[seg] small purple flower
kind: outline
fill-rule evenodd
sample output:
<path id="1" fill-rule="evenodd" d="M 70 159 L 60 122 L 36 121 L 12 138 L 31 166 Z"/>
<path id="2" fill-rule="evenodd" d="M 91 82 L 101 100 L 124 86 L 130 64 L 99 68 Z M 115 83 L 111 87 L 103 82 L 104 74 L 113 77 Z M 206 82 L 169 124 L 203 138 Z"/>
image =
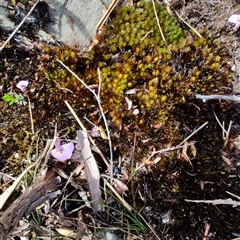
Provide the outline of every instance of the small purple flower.
<path id="1" fill-rule="evenodd" d="M 235 25 L 233 29 L 235 31 L 237 31 L 240 26 L 240 15 L 238 14 L 234 14 L 230 16 L 228 20 L 229 22 L 234 23 L 235 23 Z"/>
<path id="2" fill-rule="evenodd" d="M 20 81 L 19 81 L 16 86 L 18 88 L 24 93 L 26 92 L 26 89 L 29 83 L 28 81 L 24 80 Z"/>
<path id="3" fill-rule="evenodd" d="M 51 155 L 59 161 L 64 162 L 72 157 L 72 154 L 74 150 L 74 144 L 71 142 L 70 142 L 66 144 L 61 145 L 60 141 L 61 140 L 57 139 L 55 144 L 55 148 L 52 150 L 51 151 Z"/>

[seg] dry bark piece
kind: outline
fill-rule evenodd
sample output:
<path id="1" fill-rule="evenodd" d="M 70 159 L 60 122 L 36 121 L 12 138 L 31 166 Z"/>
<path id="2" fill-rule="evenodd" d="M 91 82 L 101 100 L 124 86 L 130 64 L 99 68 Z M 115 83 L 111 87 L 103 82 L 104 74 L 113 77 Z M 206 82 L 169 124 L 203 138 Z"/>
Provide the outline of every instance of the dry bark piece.
<path id="1" fill-rule="evenodd" d="M 46 177 L 39 177 L 42 179 L 37 179 L 37 181 L 30 186 L 28 190 L 18 197 L 8 209 L 4 212 L 0 218 L 0 240 L 5 240 L 9 237 L 12 232 L 24 215 L 28 215 L 33 209 L 42 204 L 46 201 L 54 198 L 62 192 L 60 191 L 53 191 L 58 188 L 58 184 L 62 181 L 60 177 L 56 177 L 54 173 L 50 172 Z"/>
<path id="2" fill-rule="evenodd" d="M 87 133 L 86 131 L 78 130 L 77 133 L 78 141 L 81 148 L 83 158 L 84 162 L 84 166 L 85 172 L 89 186 L 90 193 L 92 202 L 93 202 L 92 205 L 94 212 L 101 211 L 101 206 L 102 202 L 100 186 L 100 175 L 98 167 L 95 159 L 92 153 L 89 140 L 88 139 Z"/>

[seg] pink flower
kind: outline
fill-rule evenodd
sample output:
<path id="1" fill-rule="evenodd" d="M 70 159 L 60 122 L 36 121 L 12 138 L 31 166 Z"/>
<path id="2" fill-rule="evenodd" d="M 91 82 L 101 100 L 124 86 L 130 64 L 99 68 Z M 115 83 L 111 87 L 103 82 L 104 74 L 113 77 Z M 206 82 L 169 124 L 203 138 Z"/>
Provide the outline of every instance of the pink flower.
<path id="1" fill-rule="evenodd" d="M 25 93 L 26 91 L 27 85 L 28 87 L 29 82 L 25 80 L 21 80 L 23 81 L 19 81 L 16 86 L 18 88 L 23 92 Z"/>
<path id="2" fill-rule="evenodd" d="M 71 159 L 73 151 L 74 151 L 74 144 L 71 142 L 70 142 L 66 144 L 61 145 L 60 141 L 61 140 L 57 139 L 55 144 L 55 148 L 52 150 L 51 151 L 51 155 L 56 159 L 59 161 L 64 162 L 69 159 Z"/>
<path id="3" fill-rule="evenodd" d="M 236 14 L 234 14 L 230 16 L 228 20 L 229 22 L 234 23 L 235 23 L 235 25 L 233 29 L 235 31 L 237 31 L 240 26 L 240 15 Z"/>

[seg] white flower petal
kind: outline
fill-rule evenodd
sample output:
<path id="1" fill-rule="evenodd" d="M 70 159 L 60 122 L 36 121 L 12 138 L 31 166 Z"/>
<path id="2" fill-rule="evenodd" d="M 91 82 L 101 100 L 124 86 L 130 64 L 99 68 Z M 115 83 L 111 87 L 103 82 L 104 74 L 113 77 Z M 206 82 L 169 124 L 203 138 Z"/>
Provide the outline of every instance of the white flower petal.
<path id="1" fill-rule="evenodd" d="M 228 20 L 229 22 L 233 23 L 237 23 L 240 19 L 240 15 L 236 14 L 234 14 L 230 16 Z"/>
<path id="2" fill-rule="evenodd" d="M 63 150 L 59 150 L 59 148 L 55 148 L 52 150 L 51 151 L 51 155 L 56 159 L 59 161 L 64 162 L 69 159 L 71 159 L 73 151 L 74 151 L 74 144 L 72 142 L 65 144 L 61 145 L 62 149 Z"/>
<path id="3" fill-rule="evenodd" d="M 18 88 L 23 92 L 25 92 L 27 87 L 29 83 L 27 80 L 21 80 L 23 81 L 19 81 L 16 86 Z"/>

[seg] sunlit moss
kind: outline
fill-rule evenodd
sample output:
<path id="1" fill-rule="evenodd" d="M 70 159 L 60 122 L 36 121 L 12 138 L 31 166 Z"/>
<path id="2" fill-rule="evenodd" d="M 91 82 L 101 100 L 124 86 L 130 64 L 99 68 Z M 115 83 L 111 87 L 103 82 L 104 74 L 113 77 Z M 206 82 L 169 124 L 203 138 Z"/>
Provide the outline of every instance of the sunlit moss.
<path id="1" fill-rule="evenodd" d="M 221 46 L 219 42 L 214 39 L 208 38 L 206 33 L 202 32 L 203 38 L 198 38 L 186 32 L 180 26 L 162 5 L 156 4 L 157 12 L 166 41 L 161 37 L 152 5 L 142 0 L 133 7 L 125 6 L 116 10 L 110 24 L 103 30 L 99 44 L 89 51 L 83 52 L 78 47 L 60 46 L 49 46 L 45 44 L 39 44 L 34 54 L 30 59 L 35 60 L 32 70 L 27 75 L 31 82 L 30 86 L 33 90 L 29 93 L 32 101 L 36 108 L 32 110 L 36 117 L 36 123 L 41 123 L 47 119 L 51 122 L 62 120 L 64 126 L 71 125 L 73 120 L 64 117 L 67 111 L 64 100 L 68 101 L 80 116 L 86 115 L 91 121 L 98 123 L 101 118 L 96 101 L 92 95 L 73 75 L 60 65 L 57 60 L 61 60 L 87 84 L 95 90 L 101 85 L 100 97 L 102 106 L 109 120 L 112 131 L 131 125 L 131 131 L 143 131 L 146 138 L 157 131 L 162 141 L 152 140 L 158 144 L 172 142 L 182 137 L 176 128 L 182 106 L 189 103 L 197 104 L 194 97 L 195 93 L 206 94 L 229 94 L 231 90 L 231 69 L 228 63 L 228 55 L 226 49 Z M 132 103 L 133 109 L 129 109 L 125 97 L 127 96 Z M 121 138 L 132 138 L 131 132 L 125 132 Z M 135 90 L 134 94 L 126 95 L 126 92 L 131 89 Z M 97 72 L 98 67 L 100 71 L 100 79 Z M 10 67 L 8 61 L 5 70 Z M 133 108 L 139 112 L 134 114 Z M 33 77 L 36 72 L 38 77 Z M 14 73 L 10 77 L 14 79 Z"/>

